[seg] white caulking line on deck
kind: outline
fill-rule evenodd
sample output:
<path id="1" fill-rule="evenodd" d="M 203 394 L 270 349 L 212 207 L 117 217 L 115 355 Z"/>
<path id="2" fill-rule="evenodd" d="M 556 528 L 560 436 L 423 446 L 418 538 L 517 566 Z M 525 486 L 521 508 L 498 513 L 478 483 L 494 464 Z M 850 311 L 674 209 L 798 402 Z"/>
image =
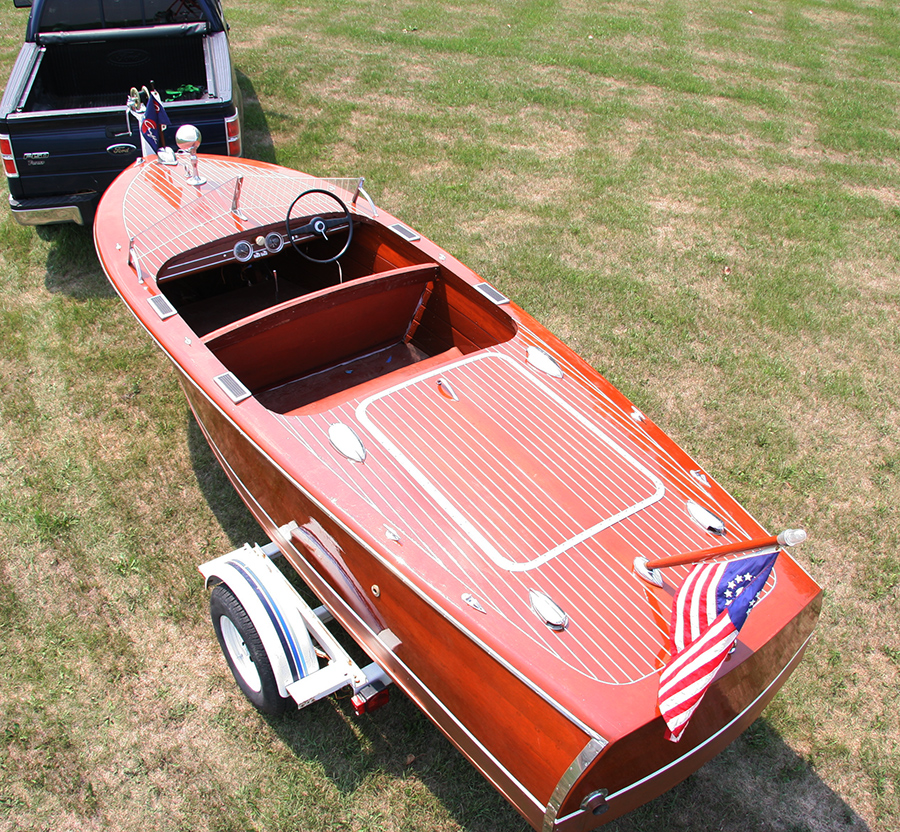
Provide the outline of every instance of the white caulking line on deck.
<path id="1" fill-rule="evenodd" d="M 657 442 L 650 437 L 642 430 L 638 430 L 633 436 L 643 444 L 653 449 L 659 458 L 659 464 L 665 468 L 667 477 L 675 487 L 680 488 L 682 492 L 680 496 L 684 500 L 692 498 L 699 502 L 714 506 L 731 529 L 740 529 L 741 533 L 749 539 L 749 534 L 737 523 L 732 515 L 691 477 L 682 464 L 676 461 L 669 452 L 659 446 Z M 683 514 L 676 511 L 676 519 L 683 520 Z M 636 425 L 625 425 L 633 431 Z M 700 548 L 706 542 L 701 542 L 696 548 Z M 687 551 L 683 545 L 679 551 Z M 675 497 L 674 493 L 670 496 Z"/>
<path id="2" fill-rule="evenodd" d="M 480 544 L 487 554 L 507 568 L 519 569 L 532 567 L 538 565 L 534 560 L 531 564 L 521 565 L 512 562 L 500 555 L 456 508 L 449 503 L 441 492 L 437 489 L 423 476 L 418 469 L 410 471 L 422 481 L 423 485 L 431 491 L 432 495 L 459 524 L 464 526 Z M 375 425 L 370 423 L 373 432 L 379 435 L 396 456 L 400 457 L 400 462 L 412 468 L 411 464 L 405 456 Z M 558 547 L 558 551 L 552 551 L 542 556 L 546 560 L 565 550 Z M 367 402 L 360 407 L 360 418 L 364 421 L 368 419 L 365 410 Z M 597 529 L 591 529 L 585 536 L 595 533 Z M 575 541 L 571 541 L 567 545 L 574 545 Z"/>
<path id="3" fill-rule="evenodd" d="M 566 408 L 574 418 L 604 444 L 614 454 L 645 476 L 656 489 L 655 496 L 638 504 L 642 507 L 650 504 L 661 498 L 665 492 L 664 486 L 658 478 L 623 447 L 617 445 L 593 423 L 580 412 L 534 377 L 530 378 L 517 366 L 510 361 L 508 366 L 514 366 L 529 380 L 557 400 L 558 404 Z M 635 513 L 636 508 L 628 513 Z"/>
<path id="4" fill-rule="evenodd" d="M 497 465 L 482 470 L 478 483 L 469 485 L 466 491 L 444 478 L 444 489 L 454 495 L 456 504 L 465 504 L 470 514 L 483 517 L 483 526 L 496 528 L 496 537 L 509 536 L 510 546 L 533 551 L 535 555 L 540 554 L 529 541 L 533 535 L 526 538 L 521 529 L 522 524 L 512 524 L 513 519 L 523 513 L 534 513 L 541 505 L 538 495 L 524 488 L 511 471 L 513 464 L 511 460 L 503 459 L 504 469 Z M 464 472 L 482 464 L 491 454 L 486 447 L 484 456 L 474 457 L 470 454 L 453 444 L 441 444 L 438 438 L 429 433 L 413 430 L 407 424 L 406 435 L 410 441 L 426 442 L 434 440 L 433 447 L 444 456 L 454 458 Z M 485 492 L 491 494 L 493 499 L 477 500 Z M 519 515 L 506 509 L 514 505 L 520 508 Z M 527 482 L 528 476 L 519 468 L 520 479 Z M 493 449 L 493 460 L 497 457 L 496 449 Z M 520 510 L 527 505 L 525 512 Z"/>
<path id="5" fill-rule="evenodd" d="M 581 664 L 585 664 L 581 661 L 579 657 L 578 659 L 578 663 Z M 623 675 L 627 675 L 629 674 L 624 674 L 624 670 L 619 671 L 623 673 Z M 596 674 L 592 672 L 592 676 L 596 677 Z M 609 673 L 608 669 L 606 669 L 606 673 Z M 509 577 L 513 577 L 510 575 L 506 576 Z M 506 582 L 508 586 L 508 579 Z M 568 661 L 567 663 L 569 663 L 571 667 L 571 665 Z"/>
<path id="6" fill-rule="evenodd" d="M 221 206 L 220 213 L 213 216 L 206 212 L 212 206 L 191 203 L 176 210 L 179 222 L 193 221 L 191 225 L 174 228 L 167 226 L 160 228 L 146 227 L 138 236 L 142 237 L 136 244 L 139 253 L 148 269 L 154 273 L 171 257 L 185 250 L 240 232 L 235 226 L 229 206 Z M 243 200 L 241 205 L 247 210 L 251 210 L 257 215 L 255 224 L 261 226 L 281 221 L 284 217 L 277 211 L 249 207 Z M 306 207 L 325 212 L 333 210 L 335 205 L 325 206 L 325 197 L 319 197 L 320 204 Z M 217 194 L 218 201 L 223 202 L 225 195 Z M 248 226 L 247 231 L 252 231 L 252 226 Z"/>
<path id="7" fill-rule="evenodd" d="M 552 476 L 563 482 L 572 478 L 573 473 L 580 475 L 580 481 L 595 483 L 599 481 L 614 487 L 618 478 L 609 475 L 609 468 L 605 462 L 605 458 L 589 457 L 584 449 L 574 447 L 569 443 L 550 441 L 556 433 L 569 432 L 571 424 L 556 418 L 558 414 L 552 412 L 538 411 L 528 414 L 531 418 L 526 419 L 512 418 L 507 408 L 497 407 L 496 400 L 485 398 L 480 401 L 484 415 L 490 417 L 496 424 L 500 425 L 511 439 L 524 447 L 535 448 L 535 459 L 540 462 Z M 596 501 L 589 501 L 584 494 L 586 487 L 582 485 L 577 489 L 571 489 L 572 496 L 591 512 L 596 512 L 598 508 Z M 538 430 L 536 419 L 550 416 L 543 423 L 544 430 Z M 619 499 L 631 501 L 628 497 L 623 496 Z"/>
<path id="8" fill-rule="evenodd" d="M 449 498 L 494 541 L 504 540 L 502 548 L 507 551 L 513 550 L 526 554 L 526 563 L 547 549 L 536 549 L 540 530 L 516 521 L 524 516 L 534 516 L 547 506 L 536 491 L 527 489 L 527 482 L 518 483 L 512 474 L 513 462 L 505 458 L 502 463 L 480 469 L 478 483 L 454 483 L 442 476 L 442 488 Z M 446 456 L 452 455 L 463 471 L 484 463 L 485 458 L 491 455 L 487 446 L 483 446 L 484 456 L 474 457 L 475 450 L 468 452 L 451 444 L 435 446 Z M 417 434 L 407 428 L 407 437 L 411 440 L 430 440 L 431 434 Z M 421 468 L 432 480 L 441 473 L 428 466 Z M 522 481 L 527 481 L 527 475 L 520 471 Z M 495 464 L 498 455 L 493 448 Z M 546 533 L 548 543 L 553 542 Z"/>
<path id="9" fill-rule="evenodd" d="M 597 661 L 597 656 L 602 656 L 606 661 L 599 666 L 611 682 L 633 681 L 636 673 L 639 677 L 647 672 L 632 659 L 639 660 L 643 658 L 638 651 L 639 641 L 635 644 L 630 642 L 626 638 L 616 639 L 606 633 L 619 634 L 619 630 L 611 626 L 614 621 L 622 623 L 616 615 L 610 615 L 610 607 L 604 607 L 604 614 L 599 617 L 598 624 L 605 624 L 587 629 L 570 606 L 570 621 L 577 626 L 580 634 L 580 646 L 586 655 Z M 549 581 L 549 593 L 563 608 L 570 593 L 578 597 L 578 593 L 572 581 L 557 573 L 557 577 L 563 582 L 563 586 L 553 581 L 552 576 L 548 576 L 544 579 Z M 599 675 L 596 666 L 593 670 L 593 676 Z M 592 634 L 602 638 L 599 642 Z M 598 595 L 607 594 L 601 591 Z M 639 634 L 631 632 L 634 636 Z"/>
<path id="10" fill-rule="evenodd" d="M 493 596 L 482 587 L 478 589 L 484 596 L 484 601 L 507 619 L 509 623 L 525 635 L 532 638 L 540 636 L 539 640 L 544 648 L 548 650 L 560 660 L 571 666 L 571 661 L 573 660 L 584 666 L 585 670 L 589 670 L 591 678 L 597 678 L 592 665 L 588 665 L 580 656 L 573 654 L 570 660 L 566 660 L 559 652 L 552 647 L 545 633 L 540 630 L 537 624 L 532 623 L 534 616 L 530 614 L 530 609 L 526 611 L 523 599 L 527 597 L 527 589 L 519 578 L 515 576 L 516 581 L 519 585 L 519 596 L 517 600 L 521 601 L 519 609 L 511 606 L 505 615 L 493 601 Z M 387 477 L 387 470 L 385 474 L 373 472 L 373 476 L 378 487 L 376 490 L 382 490 Z M 457 578 L 461 584 L 468 584 L 471 591 L 472 578 L 468 571 L 463 569 L 463 579 Z M 527 633 L 509 618 L 509 614 L 513 614 L 529 627 Z M 445 548 L 448 542 L 452 542 L 455 548 L 460 549 L 456 540 L 444 540 L 438 541 L 431 535 L 435 543 Z M 501 582 L 502 586 L 509 587 L 512 574 L 506 573 L 505 578 Z M 395 504 L 395 500 L 389 499 L 396 494 L 389 492 L 381 497 L 386 498 L 389 505 Z M 500 598 L 505 598 L 503 590 L 499 588 L 499 592 L 491 581 L 491 586 Z M 358 475 L 363 475 L 366 470 L 366 466 L 361 466 L 353 471 Z M 567 653 L 573 652 L 570 645 L 557 641 L 558 645 L 566 648 Z M 457 559 L 453 558 L 451 553 L 447 552 L 448 556 L 459 566 Z M 445 565 L 432 554 L 430 555 L 435 561 Z M 504 577 L 496 570 L 494 575 L 499 578 Z M 370 458 L 366 464 L 375 463 L 375 460 Z M 475 572 L 484 578 L 484 573 Z M 427 551 L 427 547 L 423 546 L 423 550 Z M 430 529 L 425 528 L 430 533 Z"/>
<path id="11" fill-rule="evenodd" d="M 573 497 L 589 512 L 597 513 L 600 508 L 597 499 L 588 499 L 588 484 L 605 489 L 607 499 L 603 502 L 632 504 L 641 498 L 634 493 L 641 491 L 646 496 L 648 483 L 644 481 L 641 485 L 627 468 L 614 469 L 605 455 L 590 456 L 587 447 L 576 448 L 560 443 L 553 445 L 549 431 L 539 431 L 534 423 L 514 422 L 501 409 L 493 412 L 494 419 L 505 427 L 510 436 L 524 443 L 529 440 L 528 444 L 542 453 L 541 458 L 550 473 L 561 481 L 572 479 L 580 484 L 571 491 Z M 621 486 L 626 483 L 630 485 L 629 493 Z M 552 429 L 556 425 L 548 425 Z"/>
<path id="12" fill-rule="evenodd" d="M 545 526 L 528 524 L 530 544 L 527 549 L 531 554 L 518 562 L 529 562 L 539 556 L 561 538 L 570 539 L 583 530 L 584 525 L 577 522 L 568 509 L 563 511 L 556 500 L 550 498 L 524 469 L 514 466 L 512 459 L 505 459 L 493 468 L 494 481 L 490 484 L 497 495 L 496 502 L 488 504 L 486 500 L 482 508 L 477 502 L 473 505 L 485 519 L 486 526 L 495 530 L 491 536 L 504 537 L 519 527 L 526 527 L 525 522 L 510 526 L 516 518 L 547 517 L 548 511 L 553 511 L 552 519 L 548 517 Z M 568 497 L 580 500 L 580 495 L 572 491 Z M 596 517 L 598 506 L 592 506 L 593 512 Z M 494 512 L 494 505 L 500 510 Z"/>
<path id="13" fill-rule="evenodd" d="M 611 399 L 609 395 L 581 370 L 561 356 L 558 360 L 567 376 L 581 383 L 573 385 L 569 391 L 586 404 L 590 410 L 597 409 L 620 427 L 623 432 L 635 441 L 662 452 L 668 458 L 673 468 L 683 476 L 688 476 L 682 466 L 672 458 L 670 453 L 659 445 L 657 441 L 638 423 L 622 410 L 620 406 Z M 520 325 L 520 332 L 526 342 L 540 347 L 546 351 L 551 351 L 549 345 L 523 325 Z M 587 396 L 581 385 L 591 390 L 600 397 L 599 401 Z M 697 482 L 688 477 L 687 481 L 693 489 L 697 487 Z"/>
<path id="14" fill-rule="evenodd" d="M 582 445 L 574 446 L 570 443 L 551 443 L 552 436 L 548 430 L 538 431 L 535 420 L 511 420 L 509 411 L 495 409 L 492 414 L 495 421 L 506 426 L 509 435 L 515 438 L 521 436 L 522 445 L 528 438 L 530 446 L 542 449 L 544 453 L 543 460 L 549 470 L 562 481 L 571 478 L 573 473 L 580 474 L 581 483 L 601 484 L 610 492 L 619 492 L 613 502 L 633 503 L 641 498 L 639 494 L 646 497 L 648 482 L 638 480 L 630 466 L 613 468 L 606 454 L 588 455 L 588 449 L 596 446 Z M 590 511 L 596 512 L 598 507 L 595 501 L 590 502 L 583 496 L 588 487 L 583 484 L 580 489 L 572 492 Z M 560 420 L 546 425 L 561 432 L 568 430 L 570 424 Z M 633 494 L 625 493 L 624 483 L 630 484 Z M 544 413 L 535 413 L 540 417 Z M 558 415 L 551 412 L 551 417 Z"/>
<path id="15" fill-rule="evenodd" d="M 660 630 L 648 628 L 648 622 L 635 617 L 634 611 L 647 606 L 646 599 L 632 592 L 632 606 L 623 603 L 629 594 L 627 583 L 616 579 L 612 570 L 616 563 L 608 548 L 600 547 L 606 556 L 611 570 L 604 574 L 610 579 L 606 586 L 588 575 L 592 587 L 576 575 L 576 569 L 584 570 L 581 562 L 571 559 L 555 561 L 556 575 L 576 596 L 596 598 L 604 611 L 603 620 L 609 623 L 615 621 L 619 626 L 606 628 L 607 635 L 603 645 L 597 644 L 598 650 L 611 658 L 611 651 L 618 655 L 640 675 L 645 675 L 655 669 L 656 652 L 660 641 Z M 630 679 L 634 676 L 617 664 L 617 668 Z M 578 593 L 576 586 L 581 584 L 583 593 Z"/>
<path id="16" fill-rule="evenodd" d="M 615 594 L 598 584 L 592 575 L 589 580 L 597 588 L 598 593 L 608 596 L 615 606 L 623 610 L 626 616 L 631 619 L 635 626 L 649 636 L 651 635 L 641 623 L 630 614 L 629 608 L 623 606 Z M 556 569 L 569 571 L 574 581 L 581 583 L 589 592 L 590 588 L 577 578 L 572 570 L 577 566 L 581 571 L 585 571 L 578 557 L 573 557 L 563 564 L 559 561 L 555 561 Z M 633 588 L 628 583 L 622 582 L 619 587 L 620 597 L 624 597 L 629 589 L 633 592 Z M 621 569 L 621 564 L 610 558 L 610 564 Z M 623 625 L 627 623 L 621 616 L 616 616 Z M 658 637 L 658 633 L 652 633 L 654 642 Z M 646 605 L 645 599 L 641 598 L 642 605 Z M 566 580 L 561 574 L 560 579 Z"/>
<path id="17" fill-rule="evenodd" d="M 526 615 L 524 598 L 528 596 L 524 586 L 520 586 L 520 596 L 516 600 L 522 601 L 521 608 L 517 608 L 510 605 L 507 613 L 504 613 L 493 600 L 494 596 L 482 587 L 478 586 L 476 581 L 477 590 L 482 594 L 484 602 L 507 620 L 511 626 L 515 627 L 522 634 L 533 639 L 537 636 L 540 644 L 560 661 L 571 666 L 571 661 L 562 656 L 558 651 L 553 649 L 545 634 L 538 628 L 537 624 L 532 624 L 533 615 Z M 420 543 L 422 550 L 437 563 L 446 569 L 446 565 L 440 559 L 432 553 L 428 551 L 428 547 Z M 468 585 L 469 590 L 471 591 L 473 582 L 471 577 L 468 572 L 464 570 L 464 580 L 457 577 L 464 586 Z M 456 540 L 448 540 L 446 539 L 439 541 L 431 535 L 435 543 L 445 548 L 448 543 L 452 543 L 455 548 L 460 549 Z M 510 618 L 510 614 L 514 615 L 529 627 L 528 631 L 525 631 Z M 396 502 L 390 498 L 396 495 L 389 491 L 385 494 L 381 494 L 382 498 L 386 500 L 387 505 L 392 505 Z M 379 486 L 383 489 L 385 478 L 375 475 L 375 478 Z M 592 668 L 587 665 L 577 656 L 571 657 L 584 666 L 586 671 Z M 492 583 L 492 587 L 500 598 L 506 600 L 502 589 L 497 590 Z M 365 470 L 365 466 L 362 466 L 354 471 L 357 475 L 361 475 Z M 410 531 L 405 524 L 397 523 L 402 527 L 409 533 Z M 445 550 L 447 555 L 456 562 L 451 553 Z M 591 678 L 596 678 L 596 673 L 591 673 Z M 508 578 L 503 584 L 509 586 Z M 482 577 L 485 577 L 483 573 L 475 572 Z M 427 531 L 431 532 L 427 527 L 423 527 Z M 354 490 L 357 490 L 354 483 Z M 500 573 L 494 573 L 499 576 Z M 570 645 L 564 645 L 566 648 Z"/>
<path id="18" fill-rule="evenodd" d="M 655 484 L 656 492 L 640 503 L 619 512 L 602 522 L 583 531 L 571 539 L 526 564 L 515 563 L 502 556 L 469 521 L 418 469 L 413 472 L 431 492 L 433 496 L 457 522 L 467 528 L 489 556 L 503 563 L 506 568 L 519 569 L 530 569 L 556 556 L 565 550 L 634 512 L 660 498 L 665 491 L 661 481 L 626 451 L 617 447 L 596 427 L 536 378 L 529 378 L 530 372 L 518 366 L 515 360 L 496 352 L 473 356 L 443 370 L 435 371 L 421 378 L 426 378 L 489 357 L 505 360 L 509 366 L 516 368 L 520 375 L 552 398 L 620 457 L 630 463 Z M 368 405 L 391 394 L 408 387 L 418 379 L 414 379 L 387 391 L 370 397 L 359 408 L 358 417 L 391 451 L 405 465 L 415 468 L 405 455 L 368 417 L 366 411 Z"/>
<path id="19" fill-rule="evenodd" d="M 655 643 L 660 635 L 648 620 L 636 617 L 636 611 L 648 611 L 649 603 L 633 584 L 632 577 L 617 560 L 609 547 L 593 542 L 592 551 L 579 551 L 579 556 L 555 561 L 553 574 L 582 597 L 602 597 L 609 599 L 601 605 L 604 612 L 635 634 L 643 633 L 650 642 Z M 586 563 L 592 563 L 600 559 L 607 566 L 601 574 L 595 569 L 588 571 Z M 576 592 L 578 584 L 584 590 L 580 593 Z M 604 581 L 598 580 L 601 575 Z"/>
<path id="20" fill-rule="evenodd" d="M 453 444 L 442 444 L 439 437 L 427 430 L 426 419 L 420 426 L 418 422 L 402 422 L 402 414 L 396 414 L 389 425 L 392 432 L 399 432 L 406 440 L 403 444 L 415 443 L 424 447 L 430 446 L 444 458 L 453 460 L 460 465 L 462 471 L 471 470 L 472 466 L 482 465 L 484 457 L 473 458 L 462 453 L 460 448 Z M 508 490 L 509 480 L 494 469 L 483 471 L 478 483 L 469 486 L 470 490 L 478 489 L 494 493 Z M 462 502 L 471 507 L 473 514 L 482 515 L 485 522 L 489 522 L 488 515 L 472 493 L 460 492 L 456 486 L 444 478 L 445 489 L 453 492 L 457 502 Z M 519 546 L 524 548 L 529 546 L 526 540 L 515 527 L 510 527 L 509 532 L 511 536 L 519 541 Z M 441 407 L 436 395 L 434 402 L 435 408 Z M 433 467 L 429 464 L 429 473 L 434 476 Z M 520 498 L 524 500 L 529 496 L 523 493 Z M 509 512 L 503 512 L 499 516 L 504 518 Z M 491 479 L 490 474 L 496 475 L 496 479 Z M 415 401 L 415 405 L 420 405 L 420 401 Z"/>
<path id="21" fill-rule="evenodd" d="M 633 625 L 628 625 L 632 631 L 642 630 L 648 637 L 656 638 L 658 634 L 651 629 L 647 629 L 648 622 L 639 620 L 635 615 L 636 610 L 652 610 L 641 590 L 634 582 L 634 577 L 616 557 L 608 545 L 593 544 L 599 552 L 581 551 L 580 556 L 554 562 L 556 575 L 574 588 L 579 583 L 585 591 L 581 597 L 588 597 L 588 592 L 605 596 L 610 600 L 603 607 L 614 614 L 617 620 L 624 624 L 626 619 L 630 619 Z M 587 562 L 592 563 L 601 558 L 607 567 L 603 573 L 585 568 Z M 604 582 L 597 580 L 602 575 Z M 570 576 L 565 578 L 564 572 Z"/>
<path id="22" fill-rule="evenodd" d="M 621 422 L 623 429 L 635 439 L 651 447 L 661 456 L 660 463 L 666 465 L 670 472 L 670 479 L 681 486 L 683 491 L 699 501 L 713 505 L 723 518 L 729 520 L 734 527 L 738 526 L 733 517 L 724 506 L 707 491 L 700 486 L 679 461 L 674 458 L 669 450 L 663 447 L 638 424 L 622 412 L 618 405 L 614 403 L 608 395 L 580 370 L 575 368 L 567 361 L 560 359 L 561 364 L 567 372 L 601 397 L 608 408 L 607 412 Z M 537 346 L 548 349 L 548 345 L 524 327 L 520 327 L 521 334 L 530 336 Z M 750 535 L 744 531 L 745 536 L 749 539 Z M 600 403 L 590 402 L 596 406 Z M 584 395 L 579 388 L 578 393 Z"/>
<path id="23" fill-rule="evenodd" d="M 589 670 L 591 678 L 598 678 L 596 672 L 596 656 L 591 656 L 582 644 L 577 646 L 580 650 L 574 645 L 566 644 L 571 650 L 571 660 L 576 661 L 583 666 L 585 670 Z M 616 679 L 611 676 L 609 681 L 626 681 L 630 678 L 633 678 L 634 673 L 629 673 L 621 666 L 620 662 L 615 661 L 614 657 L 607 648 L 604 652 L 608 658 L 608 663 L 613 662 L 624 679 Z M 638 672 L 642 674 L 646 672 L 645 668 L 641 668 L 631 661 L 623 654 L 623 659 L 633 666 Z M 564 592 L 564 598 L 560 597 L 560 592 L 555 596 L 557 601 L 567 600 L 570 590 Z M 611 642 L 610 645 L 612 649 L 621 654 L 623 652 L 615 642 Z M 615 595 L 604 590 L 599 593 L 601 595 L 608 595 L 610 599 L 615 600 Z M 599 647 L 596 641 L 591 640 L 591 642 Z M 604 672 L 609 673 L 608 667 Z M 621 616 L 616 617 L 621 621 Z M 590 665 L 586 660 L 590 660 Z M 606 606 L 612 606 L 610 603 Z M 618 603 L 614 606 L 620 606 Z M 571 661 L 568 662 L 571 666 Z"/>

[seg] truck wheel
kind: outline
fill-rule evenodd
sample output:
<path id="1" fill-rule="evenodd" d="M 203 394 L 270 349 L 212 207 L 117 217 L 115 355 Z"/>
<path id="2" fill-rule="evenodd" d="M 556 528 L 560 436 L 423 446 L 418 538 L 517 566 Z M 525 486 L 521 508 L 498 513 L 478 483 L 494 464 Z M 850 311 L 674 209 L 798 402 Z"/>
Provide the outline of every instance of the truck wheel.
<path id="1" fill-rule="evenodd" d="M 210 612 L 214 629 L 222 651 L 237 683 L 249 701 L 262 713 L 273 715 L 282 714 L 293 701 L 289 698 L 285 698 L 280 695 L 270 662 L 258 633 L 246 611 L 227 585 L 219 584 L 213 588 L 210 598 Z"/>

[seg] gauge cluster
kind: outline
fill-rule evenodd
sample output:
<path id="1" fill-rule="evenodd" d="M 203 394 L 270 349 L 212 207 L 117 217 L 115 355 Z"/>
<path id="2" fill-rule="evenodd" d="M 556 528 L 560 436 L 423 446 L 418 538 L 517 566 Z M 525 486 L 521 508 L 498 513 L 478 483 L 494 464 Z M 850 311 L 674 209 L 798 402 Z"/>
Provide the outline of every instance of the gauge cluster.
<path id="1" fill-rule="evenodd" d="M 281 251 L 285 242 L 284 238 L 280 233 L 273 231 L 264 236 L 260 235 L 252 240 L 240 240 L 233 246 L 233 257 L 239 262 L 246 262 L 256 258 L 267 256 Z"/>

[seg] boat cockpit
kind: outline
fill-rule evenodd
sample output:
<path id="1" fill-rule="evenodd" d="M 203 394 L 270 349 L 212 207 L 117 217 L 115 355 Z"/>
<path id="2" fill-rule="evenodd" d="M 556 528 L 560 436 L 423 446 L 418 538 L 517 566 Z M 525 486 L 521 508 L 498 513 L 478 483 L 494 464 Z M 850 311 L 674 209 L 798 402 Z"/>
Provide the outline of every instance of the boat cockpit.
<path id="1" fill-rule="evenodd" d="M 501 343 L 514 336 L 517 326 L 490 285 L 475 287 L 412 244 L 419 236 L 401 223 L 389 227 L 371 217 L 339 212 L 307 213 L 216 239 L 174 256 L 160 266 L 155 283 L 172 307 L 243 386 L 270 410 L 286 414 L 322 410 L 343 399 L 361 394 L 360 387 L 415 366 L 416 370 Z"/>

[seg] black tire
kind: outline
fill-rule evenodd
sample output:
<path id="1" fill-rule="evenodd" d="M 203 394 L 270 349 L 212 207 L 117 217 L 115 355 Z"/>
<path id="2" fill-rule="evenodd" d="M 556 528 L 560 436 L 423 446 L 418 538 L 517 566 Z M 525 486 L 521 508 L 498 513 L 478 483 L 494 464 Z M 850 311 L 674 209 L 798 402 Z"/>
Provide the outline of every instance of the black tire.
<path id="1" fill-rule="evenodd" d="M 227 585 L 219 584 L 213 588 L 210 598 L 210 613 L 214 629 L 221 648 L 237 684 L 247 698 L 260 712 L 271 715 L 281 715 L 294 701 L 280 695 L 270 661 L 257 631 L 245 609 Z"/>

